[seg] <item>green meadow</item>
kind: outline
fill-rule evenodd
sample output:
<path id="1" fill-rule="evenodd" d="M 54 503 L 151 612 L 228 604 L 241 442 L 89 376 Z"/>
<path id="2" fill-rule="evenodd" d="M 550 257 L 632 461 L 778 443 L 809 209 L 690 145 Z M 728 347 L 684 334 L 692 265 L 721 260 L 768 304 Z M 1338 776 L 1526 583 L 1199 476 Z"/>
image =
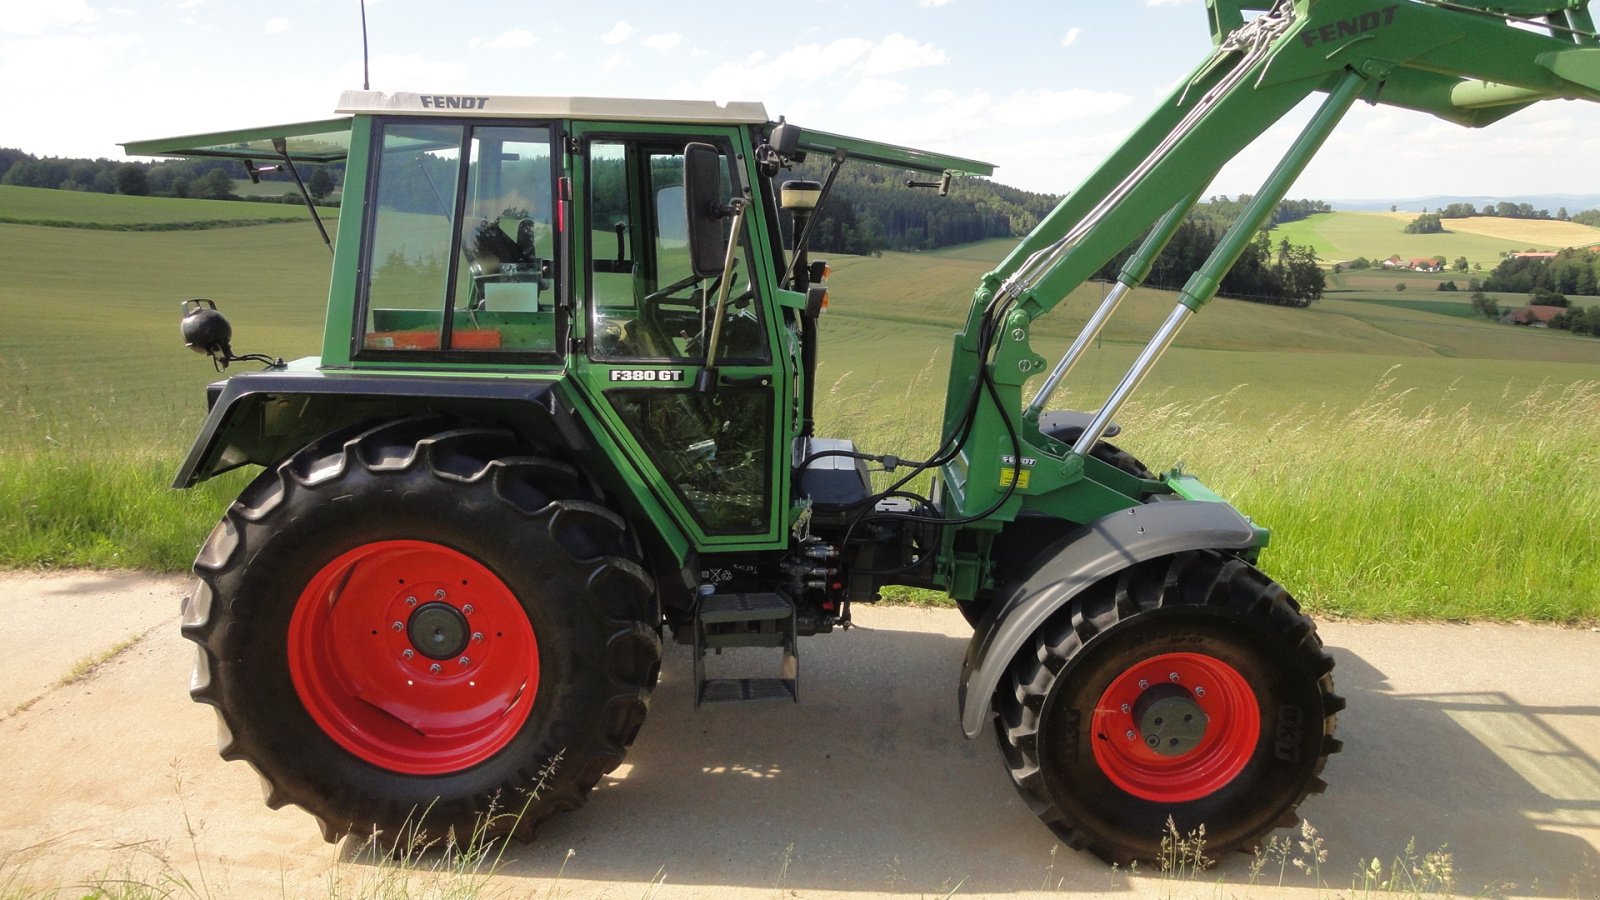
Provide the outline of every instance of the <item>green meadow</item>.
<path id="1" fill-rule="evenodd" d="M 1286 237 L 1292 244 L 1313 246 L 1326 266 L 1364 256 L 1375 263 L 1398 254 L 1403 260 L 1444 256 L 1448 263 L 1463 256 L 1486 271 L 1497 265 L 1505 252 L 1520 250 L 1551 250 L 1600 242 L 1600 229 L 1568 222 L 1477 217 L 1444 220 L 1445 231 L 1437 234 L 1405 234 L 1404 227 L 1418 216 L 1417 212 L 1377 213 L 1337 212 L 1312 215 L 1299 221 L 1278 225 L 1270 232 L 1274 242 Z"/>
<path id="2" fill-rule="evenodd" d="M 1461 312 L 1467 296 L 1436 292 L 1422 275 L 1407 291 L 1345 274 L 1324 301 L 1304 311 L 1218 299 L 1193 320 L 1120 418 L 1119 443 L 1159 470 L 1182 464 L 1276 533 L 1262 564 L 1320 614 L 1371 617 L 1482 618 L 1576 622 L 1600 619 L 1600 485 L 1585 475 L 1600 470 L 1600 343 L 1557 332 L 1499 326 Z M 293 357 L 317 352 L 326 297 L 328 254 L 307 222 L 260 222 L 304 213 L 289 206 L 93 196 L 0 187 L 0 219 L 83 223 L 258 222 L 192 231 L 121 231 L 0 223 L 0 566 L 83 565 L 181 569 L 247 474 L 233 474 L 184 493 L 165 488 L 203 416 L 203 385 L 217 377 L 207 360 L 183 349 L 178 333 L 179 300 L 214 297 L 234 322 L 235 350 Z M 993 241 L 938 252 L 833 258 L 832 307 L 823 320 L 819 426 L 873 451 L 914 456 L 936 445 L 949 348 L 978 280 L 1010 247 Z M 1096 408 L 1175 300 L 1167 291 L 1135 291 L 1051 406 Z M 1036 326 L 1035 345 L 1047 357 L 1063 350 L 1101 295 L 1102 286 L 1089 283 Z"/>

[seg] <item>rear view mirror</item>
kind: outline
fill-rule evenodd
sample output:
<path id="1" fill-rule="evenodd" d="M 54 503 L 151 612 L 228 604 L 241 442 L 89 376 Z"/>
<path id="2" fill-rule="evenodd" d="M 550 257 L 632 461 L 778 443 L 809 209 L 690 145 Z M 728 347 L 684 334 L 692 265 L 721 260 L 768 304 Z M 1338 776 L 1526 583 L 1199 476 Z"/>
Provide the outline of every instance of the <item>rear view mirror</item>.
<path id="1" fill-rule="evenodd" d="M 723 163 L 721 155 L 713 145 L 692 142 L 684 148 L 684 181 L 688 219 L 688 240 L 693 271 L 698 278 L 713 277 L 722 273 L 726 251 L 723 223 L 726 212 L 722 201 Z"/>

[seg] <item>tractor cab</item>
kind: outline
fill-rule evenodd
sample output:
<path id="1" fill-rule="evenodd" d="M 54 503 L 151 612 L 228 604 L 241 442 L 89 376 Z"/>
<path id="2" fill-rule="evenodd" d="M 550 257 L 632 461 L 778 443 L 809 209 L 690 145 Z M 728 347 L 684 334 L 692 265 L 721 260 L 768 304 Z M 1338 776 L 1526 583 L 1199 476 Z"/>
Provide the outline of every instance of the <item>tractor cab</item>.
<path id="1" fill-rule="evenodd" d="M 953 174 L 992 174 L 986 163 L 818 132 L 771 120 L 761 104 L 352 92 L 340 98 L 339 118 L 291 126 L 130 143 L 129 154 L 239 158 L 253 174 L 277 168 L 299 181 L 305 164 L 343 163 L 345 170 L 322 355 L 236 376 L 212 388 L 211 416 L 176 482 L 182 487 L 245 463 L 270 467 L 308 443 L 356 422 L 427 410 L 505 426 L 530 444 L 580 466 L 644 528 L 656 572 L 670 572 L 687 609 L 704 571 L 750 571 L 756 563 L 716 565 L 719 554 L 786 554 L 807 504 L 794 469 L 811 455 L 811 400 L 824 267 L 807 259 L 808 222 L 844 162 L 865 161 L 907 169 L 946 189 Z M 831 165 L 823 183 L 794 180 L 789 170 L 809 156 Z"/>

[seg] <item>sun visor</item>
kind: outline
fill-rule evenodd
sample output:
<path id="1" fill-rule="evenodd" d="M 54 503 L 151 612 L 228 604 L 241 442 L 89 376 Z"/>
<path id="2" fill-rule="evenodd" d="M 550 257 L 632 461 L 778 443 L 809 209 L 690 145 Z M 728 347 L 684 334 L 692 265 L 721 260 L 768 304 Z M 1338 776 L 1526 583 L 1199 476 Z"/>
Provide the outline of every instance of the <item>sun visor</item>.
<path id="1" fill-rule="evenodd" d="M 282 140 L 288 157 L 298 163 L 323 164 L 342 161 L 348 157 L 352 117 L 342 117 L 321 121 L 129 142 L 121 145 L 128 156 L 195 157 L 226 158 L 248 160 L 281 160 L 283 156 L 274 143 Z"/>
<path id="2" fill-rule="evenodd" d="M 831 155 L 836 151 L 843 151 L 849 158 L 938 175 L 948 172 L 968 175 L 991 176 L 996 168 L 991 163 L 828 133 L 803 129 L 798 147 L 804 151 Z"/>

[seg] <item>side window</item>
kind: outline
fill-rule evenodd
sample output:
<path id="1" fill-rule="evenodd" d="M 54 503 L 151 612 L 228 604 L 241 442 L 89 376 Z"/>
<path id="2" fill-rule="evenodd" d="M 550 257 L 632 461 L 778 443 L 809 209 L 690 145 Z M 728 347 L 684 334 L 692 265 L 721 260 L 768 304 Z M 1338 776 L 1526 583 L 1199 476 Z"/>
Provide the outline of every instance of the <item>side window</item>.
<path id="1" fill-rule="evenodd" d="M 449 124 L 396 123 L 383 128 L 370 237 L 360 346 L 363 351 L 441 351 L 555 353 L 558 324 L 552 290 L 555 279 L 551 143 L 548 127 L 490 127 Z"/>
<path id="2" fill-rule="evenodd" d="M 771 469 L 771 422 L 773 398 L 770 391 L 726 389 L 707 395 L 693 391 L 659 390 L 616 390 L 607 393 L 619 415 L 638 439 L 669 484 L 710 534 L 747 534 L 763 532 L 768 525 Z"/>
<path id="3" fill-rule="evenodd" d="M 598 140 L 589 142 L 588 164 L 590 243 L 589 301 L 593 355 L 599 359 L 641 359 L 703 362 L 722 281 L 721 277 L 699 278 L 693 274 L 688 249 L 682 146 L 688 139 L 676 139 L 670 144 Z M 770 358 L 751 272 L 753 263 L 747 236 L 738 236 L 744 249 L 736 255 L 724 311 L 718 363 L 763 363 Z M 723 197 L 734 195 L 730 169 L 724 165 Z"/>

